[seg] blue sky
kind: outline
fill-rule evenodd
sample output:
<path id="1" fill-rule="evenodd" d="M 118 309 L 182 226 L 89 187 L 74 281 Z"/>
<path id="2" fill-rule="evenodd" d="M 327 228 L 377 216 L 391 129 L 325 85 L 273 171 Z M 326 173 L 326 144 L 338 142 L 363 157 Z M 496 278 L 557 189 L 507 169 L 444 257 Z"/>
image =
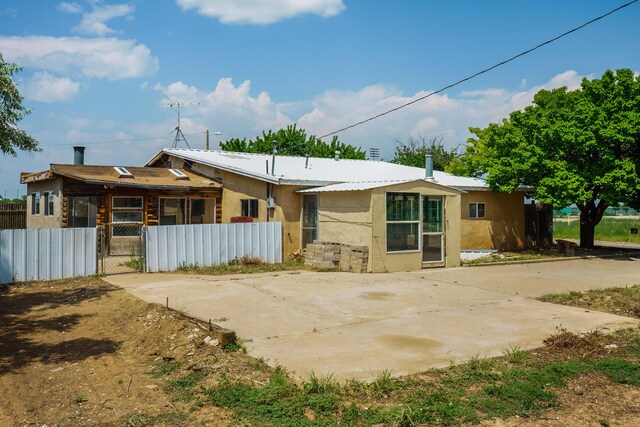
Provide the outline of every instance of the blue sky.
<path id="1" fill-rule="evenodd" d="M 192 148 L 203 148 L 205 129 L 223 134 L 212 138 L 212 147 L 222 138 L 257 136 L 264 129 L 275 129 L 294 123 L 319 136 L 401 104 L 475 72 L 585 22 L 624 3 L 620 1 L 570 0 L 485 1 L 295 0 L 177 0 L 87 1 L 1 0 L 0 5 L 0 48 L 5 60 L 20 63 L 25 69 L 14 77 L 32 113 L 20 126 L 39 140 L 43 151 L 0 159 L 0 194 L 12 197 L 27 190 L 19 184 L 19 171 L 40 171 L 52 163 L 72 163 L 72 145 L 85 145 L 87 164 L 141 165 L 163 147 L 171 146 L 177 114 L 161 104 L 166 98 L 199 104 L 182 107 L 182 128 Z M 410 136 L 441 137 L 447 147 L 455 147 L 469 138 L 468 127 L 483 127 L 530 103 L 537 89 L 564 86 L 577 88 L 582 77 L 599 77 L 606 69 L 629 68 L 640 71 L 640 2 L 501 68 L 406 109 L 340 134 L 341 141 L 368 149 L 378 147 L 384 159 L 391 159 L 396 139 L 405 140 Z"/>

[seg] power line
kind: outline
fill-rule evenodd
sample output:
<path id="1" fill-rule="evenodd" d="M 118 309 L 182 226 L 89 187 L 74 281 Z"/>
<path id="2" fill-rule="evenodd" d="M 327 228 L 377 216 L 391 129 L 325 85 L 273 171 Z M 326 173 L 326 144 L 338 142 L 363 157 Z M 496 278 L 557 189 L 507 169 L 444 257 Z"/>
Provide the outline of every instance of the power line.
<path id="1" fill-rule="evenodd" d="M 85 145 L 110 144 L 115 143 L 131 142 L 163 139 L 169 139 L 169 138 L 173 139 L 174 137 L 164 135 L 166 136 L 132 139 L 113 140 L 107 141 L 96 142 L 92 142 L 82 143 Z M 68 143 L 52 144 L 40 145 L 40 147 L 68 146 L 74 146 L 80 144 L 76 142 L 77 143 Z M 195 133 L 183 134 L 188 136 L 197 135 L 204 135 L 204 132 L 198 132 L 200 133 Z"/>
<path id="2" fill-rule="evenodd" d="M 529 49 L 515 55 L 490 67 L 455 82 L 435 91 L 429 93 L 399 106 L 386 111 L 324 135 L 320 136 L 319 139 L 334 135 L 344 131 L 358 126 L 374 120 L 411 105 L 437 94 L 459 85 L 476 77 L 508 63 L 518 58 L 528 54 L 544 46 L 554 42 L 568 35 L 600 20 L 612 14 L 637 2 L 639 0 L 633 0 L 616 8 L 585 23 L 537 45 Z"/>

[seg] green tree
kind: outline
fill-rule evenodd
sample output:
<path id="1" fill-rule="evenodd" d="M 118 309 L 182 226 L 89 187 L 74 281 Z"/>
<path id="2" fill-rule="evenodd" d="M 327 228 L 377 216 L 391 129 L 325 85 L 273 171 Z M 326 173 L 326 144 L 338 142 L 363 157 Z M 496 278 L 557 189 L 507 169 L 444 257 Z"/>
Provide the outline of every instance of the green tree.
<path id="1" fill-rule="evenodd" d="M 623 202 L 639 205 L 640 179 L 640 80 L 630 69 L 621 69 L 614 72 L 607 70 L 600 79 L 589 80 L 583 79 L 580 90 L 568 91 L 566 87 L 553 90 L 541 90 L 534 97 L 533 104 L 522 111 L 515 111 L 500 124 L 490 124 L 486 129 L 470 129 L 477 137 L 469 139 L 466 153 L 459 159 L 470 175 L 488 174 L 488 183 L 499 191 L 512 191 L 520 185 L 536 187 L 533 197 L 556 208 L 564 207 L 575 203 L 580 211 L 580 247 L 593 248 L 595 226 L 599 223 L 607 207 Z"/>
<path id="2" fill-rule="evenodd" d="M 4 61 L 0 52 L 0 151 L 5 154 L 16 156 L 16 149 L 26 151 L 40 151 L 37 141 L 22 130 L 18 129 L 17 124 L 31 112 L 22 106 L 23 97 L 20 94 L 13 79 L 13 74 L 22 69 L 13 63 L 8 63 Z"/>
<path id="3" fill-rule="evenodd" d="M 428 151 L 432 153 L 434 170 L 444 171 L 448 166 L 457 156 L 457 148 L 454 148 L 449 151 L 442 145 L 442 137 L 434 137 L 428 140 L 421 136 L 416 138 L 412 137 L 408 138 L 406 142 L 396 140 L 396 145 L 393 159 L 389 162 L 403 165 L 424 168 L 425 166 L 425 157 Z"/>
<path id="4" fill-rule="evenodd" d="M 348 144 L 341 143 L 335 135 L 328 144 L 312 135 L 307 135 L 305 129 L 299 129 L 295 124 L 274 132 L 270 130 L 262 132 L 262 135 L 250 140 L 234 138 L 228 140 L 220 143 L 221 150 L 228 151 L 254 153 L 260 153 L 264 154 L 273 152 L 274 144 L 278 154 L 282 155 L 322 157 L 327 158 L 334 157 L 336 151 L 340 151 L 340 158 L 357 159 L 365 159 L 365 153 L 360 147 L 356 147 Z"/>

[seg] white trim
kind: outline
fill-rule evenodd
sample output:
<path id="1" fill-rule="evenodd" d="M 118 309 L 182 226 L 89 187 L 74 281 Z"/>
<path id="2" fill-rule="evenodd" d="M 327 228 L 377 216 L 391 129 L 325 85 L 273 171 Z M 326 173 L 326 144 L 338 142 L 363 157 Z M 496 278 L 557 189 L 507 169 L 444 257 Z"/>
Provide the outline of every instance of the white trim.
<path id="1" fill-rule="evenodd" d="M 133 177 L 133 174 L 126 169 L 125 167 L 115 166 L 113 167 L 120 176 L 131 177 Z"/>

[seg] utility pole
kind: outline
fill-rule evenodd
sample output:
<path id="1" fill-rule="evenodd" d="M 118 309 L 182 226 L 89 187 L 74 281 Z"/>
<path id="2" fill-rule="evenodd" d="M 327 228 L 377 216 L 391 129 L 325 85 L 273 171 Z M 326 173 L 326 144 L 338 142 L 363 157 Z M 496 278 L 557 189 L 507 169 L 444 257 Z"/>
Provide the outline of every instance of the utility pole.
<path id="1" fill-rule="evenodd" d="M 206 132 L 206 137 L 205 150 L 209 151 L 209 129 L 207 129 Z"/>

